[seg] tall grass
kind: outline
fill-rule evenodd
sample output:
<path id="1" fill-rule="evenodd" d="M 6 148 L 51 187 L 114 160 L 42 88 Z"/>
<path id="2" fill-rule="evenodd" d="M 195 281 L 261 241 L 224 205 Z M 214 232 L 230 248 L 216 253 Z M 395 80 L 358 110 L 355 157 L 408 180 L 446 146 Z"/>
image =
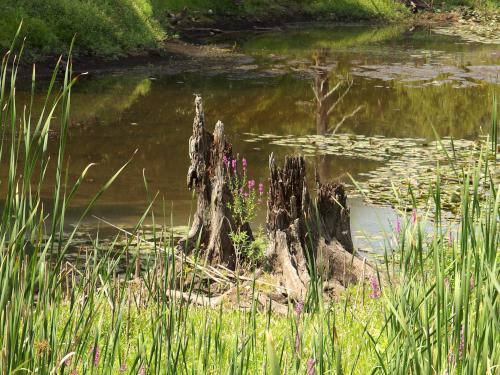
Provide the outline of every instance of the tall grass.
<path id="1" fill-rule="evenodd" d="M 429 238 L 424 231 L 426 212 L 420 213 L 416 220 L 408 221 L 400 233 L 399 246 L 394 256 L 397 275 L 385 289 L 384 297 L 385 313 L 384 329 L 378 337 L 370 336 L 379 360 L 377 368 L 381 373 L 442 374 L 493 374 L 499 372 L 500 354 L 500 328 L 498 314 L 500 306 L 499 294 L 500 290 L 498 260 L 499 238 L 499 216 L 500 190 L 493 184 L 490 173 L 491 155 L 489 149 L 485 144 L 483 155 L 475 167 L 466 173 L 462 186 L 461 216 L 458 223 L 446 227 L 442 221 L 440 194 L 441 181 L 438 177 L 435 187 L 433 204 L 436 208 L 433 219 L 434 232 Z M 387 348 L 380 348 L 376 342 L 382 336 L 388 343 Z"/>
<path id="2" fill-rule="evenodd" d="M 146 240 L 137 233 L 155 200 L 144 182 L 151 203 L 121 248 L 117 240 L 103 242 L 96 239 L 91 247 L 79 250 L 82 254 L 77 262 L 69 262 L 66 256 L 72 249 L 75 234 L 82 219 L 127 164 L 113 175 L 90 202 L 69 233 L 65 213 L 91 165 L 86 168 L 71 187 L 67 180 L 65 150 L 70 116 L 71 90 L 76 81 L 71 72 L 71 58 L 62 73 L 58 65 L 48 87 L 45 104 L 40 114 L 33 114 L 31 103 L 21 106 L 16 102 L 16 77 L 19 58 L 9 52 L 2 61 L 0 76 L 1 167 L 7 169 L 5 184 L 7 188 L 0 224 L 0 374 L 23 373 L 56 374 L 146 374 L 211 373 L 215 374 L 294 373 L 366 374 L 370 372 L 397 373 L 494 373 L 499 360 L 498 283 L 497 253 L 499 241 L 498 226 L 500 191 L 487 178 L 490 160 L 488 152 L 464 181 L 462 195 L 462 216 L 450 239 L 440 215 L 436 215 L 433 237 L 426 241 L 421 214 L 401 230 L 393 262 L 387 264 L 387 285 L 382 285 L 382 298 L 365 298 L 364 285 L 348 290 L 339 300 L 328 302 L 322 296 L 321 279 L 314 283 L 305 307 L 290 305 L 283 315 L 273 312 L 271 303 L 258 297 L 273 289 L 266 277 L 236 279 L 204 267 L 197 261 L 173 250 L 173 234 L 165 230 L 155 231 L 148 269 L 144 268 L 138 250 Z M 210 294 L 215 282 L 234 285 L 237 292 L 213 309 L 208 302 L 198 307 L 191 303 Z M 57 170 L 51 208 L 45 207 L 41 194 L 48 168 Z M 59 151 L 56 161 L 48 158 L 49 136 L 51 129 L 57 130 Z M 434 193 L 436 207 L 440 207 L 439 178 Z M 31 91 L 36 90 L 34 71 Z"/>
<path id="3" fill-rule="evenodd" d="M 39 115 L 35 118 L 32 112 L 33 99 L 35 91 L 35 69 L 33 68 L 31 101 L 20 108 L 16 100 L 16 77 L 23 49 L 15 56 L 13 46 L 2 60 L 0 75 L 0 98 L 2 143 L 0 149 L 0 160 L 2 168 L 7 168 L 5 184 L 6 190 L 0 225 L 0 335 L 2 346 L 0 357 L 0 374 L 8 374 L 28 369 L 37 369 L 43 373 L 53 371 L 60 358 L 59 348 L 70 345 L 71 338 L 55 334 L 60 327 L 58 306 L 63 305 L 62 286 L 64 273 L 63 259 L 71 244 L 79 224 L 98 198 L 119 174 L 114 175 L 92 200 L 68 237 L 63 236 L 65 228 L 65 212 L 90 167 L 85 168 L 71 189 L 67 189 L 65 167 L 65 149 L 68 130 L 71 89 L 76 81 L 71 72 L 72 63 L 70 59 L 62 73 L 62 85 L 56 84 L 60 73 L 60 59 L 49 84 L 44 104 Z M 45 209 L 41 193 L 49 166 L 56 169 L 55 186 L 52 198 L 53 207 L 49 210 Z M 55 117 L 60 119 L 57 131 L 59 139 L 57 160 L 51 161 L 48 155 L 49 133 L 53 129 Z M 79 284 L 90 282 L 85 278 L 80 278 Z"/>

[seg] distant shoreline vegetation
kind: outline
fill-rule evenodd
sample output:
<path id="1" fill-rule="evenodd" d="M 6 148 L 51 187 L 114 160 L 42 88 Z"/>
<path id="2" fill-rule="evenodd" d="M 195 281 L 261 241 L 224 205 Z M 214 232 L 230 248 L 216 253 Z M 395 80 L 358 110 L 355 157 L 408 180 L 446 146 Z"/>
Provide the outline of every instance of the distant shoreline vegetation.
<path id="1" fill-rule="evenodd" d="M 395 20 L 410 17 L 410 11 L 398 1 L 390 0 L 344 0 L 340 1 L 326 0 L 273 0 L 269 1 L 251 0 L 238 1 L 234 0 L 114 0 L 110 1 L 90 0 L 40 0 L 35 2 L 30 0 L 4 0 L 0 6 L 0 51 L 6 52 L 21 21 L 24 25 L 20 36 L 27 36 L 25 58 L 36 60 L 48 56 L 66 53 L 73 37 L 77 36 L 74 52 L 74 56 L 94 56 L 111 58 L 131 54 L 159 49 L 162 41 L 175 35 L 178 30 L 191 25 L 219 27 L 229 22 L 235 23 L 232 27 L 237 25 L 241 21 L 242 26 L 261 23 L 271 25 L 289 20 L 308 19 L 329 19 L 355 21 L 364 20 Z M 449 5 L 474 5 L 474 0 L 447 0 Z M 485 0 L 482 5 L 495 0 Z"/>

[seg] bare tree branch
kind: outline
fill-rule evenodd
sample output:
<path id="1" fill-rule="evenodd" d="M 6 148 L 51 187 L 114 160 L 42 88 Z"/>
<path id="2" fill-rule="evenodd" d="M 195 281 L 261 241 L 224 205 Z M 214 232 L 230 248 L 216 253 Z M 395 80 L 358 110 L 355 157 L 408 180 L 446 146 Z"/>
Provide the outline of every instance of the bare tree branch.
<path id="1" fill-rule="evenodd" d="M 340 103 L 350 90 L 353 84 L 353 81 L 349 81 L 349 84 L 347 88 L 344 92 L 330 108 L 327 113 L 328 117 L 331 113 L 339 103 Z"/>
<path id="2" fill-rule="evenodd" d="M 364 107 L 363 105 L 360 105 L 352 112 L 348 115 L 345 115 L 340 122 L 337 123 L 332 133 L 330 134 L 332 135 L 336 134 L 336 133 L 342 124 L 348 119 L 352 117 Z"/>

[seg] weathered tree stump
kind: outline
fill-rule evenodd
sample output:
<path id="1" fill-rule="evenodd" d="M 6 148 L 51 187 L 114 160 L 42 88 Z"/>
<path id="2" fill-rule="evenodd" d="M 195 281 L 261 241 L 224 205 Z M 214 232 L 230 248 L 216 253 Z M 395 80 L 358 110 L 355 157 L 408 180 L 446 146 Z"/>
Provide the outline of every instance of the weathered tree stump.
<path id="1" fill-rule="evenodd" d="M 288 295 L 292 298 L 301 299 L 306 295 L 313 271 L 322 277 L 325 284 L 337 294 L 350 283 L 356 283 L 376 275 L 375 270 L 353 255 L 353 246 L 350 230 L 350 215 L 346 203 L 347 199 L 343 185 L 330 183 L 324 184 L 317 179 L 317 197 L 315 203 L 311 200 L 307 187 L 305 162 L 302 156 L 286 157 L 283 169 L 276 167 L 275 155 L 271 154 L 269 163 L 270 173 L 267 219 L 267 228 L 269 239 L 267 254 L 271 268 L 275 274 L 279 275 Z"/>
<path id="2" fill-rule="evenodd" d="M 209 264 L 222 264 L 233 270 L 236 265 L 237 255 L 230 237 L 231 231 L 242 230 L 246 231 L 250 239 L 253 239 L 249 223 L 236 223 L 228 204 L 232 202 L 233 198 L 228 183 L 229 176 L 231 172 L 230 168 L 226 168 L 224 161 L 232 159 L 232 146 L 225 138 L 223 122 L 217 121 L 213 135 L 206 130 L 202 99 L 198 94 L 195 99 L 195 116 L 193 124 L 193 133 L 189 140 L 189 155 L 191 162 L 187 176 L 187 185 L 190 190 L 195 189 L 197 196 L 197 206 L 192 225 L 187 237 L 178 242 L 178 248 L 189 253 L 198 248 Z"/>

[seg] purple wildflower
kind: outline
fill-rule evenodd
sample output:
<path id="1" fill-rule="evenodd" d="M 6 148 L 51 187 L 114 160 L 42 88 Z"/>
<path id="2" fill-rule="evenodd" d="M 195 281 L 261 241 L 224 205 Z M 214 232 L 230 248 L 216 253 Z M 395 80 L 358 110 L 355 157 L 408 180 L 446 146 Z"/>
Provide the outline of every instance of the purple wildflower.
<path id="1" fill-rule="evenodd" d="M 315 366 L 316 362 L 313 358 L 309 358 L 307 362 L 307 370 L 306 374 L 309 375 L 314 375 L 315 373 Z"/>
<path id="2" fill-rule="evenodd" d="M 303 311 L 304 307 L 304 302 L 303 300 L 299 300 L 296 302 L 295 309 L 295 313 L 298 319 L 300 317 Z"/>
<path id="3" fill-rule="evenodd" d="M 231 162 L 233 171 L 236 171 L 237 164 L 237 160 L 235 159 L 234 158 Z"/>
<path id="4" fill-rule="evenodd" d="M 447 357 L 448 364 L 449 366 L 453 366 L 455 363 L 455 356 L 453 352 L 452 348 L 450 348 L 448 354 L 448 359 Z"/>
<path id="5" fill-rule="evenodd" d="M 372 277 L 370 280 L 370 284 L 372 291 L 373 292 L 369 295 L 371 299 L 376 299 L 380 297 L 380 291 L 377 278 L 376 277 Z"/>
<path id="6" fill-rule="evenodd" d="M 138 371 L 138 375 L 145 375 L 145 369 L 144 365 L 141 365 Z"/>
<path id="7" fill-rule="evenodd" d="M 260 195 L 262 196 L 264 193 L 264 187 L 263 183 L 259 183 L 258 188 L 259 192 L 259 196 Z"/>
<path id="8" fill-rule="evenodd" d="M 248 183 L 248 189 L 251 190 L 255 187 L 255 180 L 249 180 Z"/>
<path id="9" fill-rule="evenodd" d="M 417 220 L 417 210 L 414 208 L 412 212 L 411 220 L 412 224 L 416 224 Z"/>
<path id="10" fill-rule="evenodd" d="M 460 358 L 463 358 L 464 354 L 465 344 L 464 327 L 464 325 L 463 324 L 461 330 L 460 334 L 460 338 L 459 353 Z"/>
<path id="11" fill-rule="evenodd" d="M 228 166 L 229 162 L 229 161 L 226 155 L 224 155 L 223 158 L 223 162 L 226 167 Z"/>
<path id="12" fill-rule="evenodd" d="M 395 232 L 398 234 L 400 234 L 401 230 L 401 220 L 399 216 L 397 216 L 396 219 L 395 228 Z"/>
<path id="13" fill-rule="evenodd" d="M 98 346 L 95 346 L 92 350 L 92 351 L 94 354 L 94 366 L 98 366 L 100 358 L 100 352 Z"/>
<path id="14" fill-rule="evenodd" d="M 244 157 L 242 160 L 242 163 L 243 171 L 246 171 L 247 167 L 247 161 Z"/>

